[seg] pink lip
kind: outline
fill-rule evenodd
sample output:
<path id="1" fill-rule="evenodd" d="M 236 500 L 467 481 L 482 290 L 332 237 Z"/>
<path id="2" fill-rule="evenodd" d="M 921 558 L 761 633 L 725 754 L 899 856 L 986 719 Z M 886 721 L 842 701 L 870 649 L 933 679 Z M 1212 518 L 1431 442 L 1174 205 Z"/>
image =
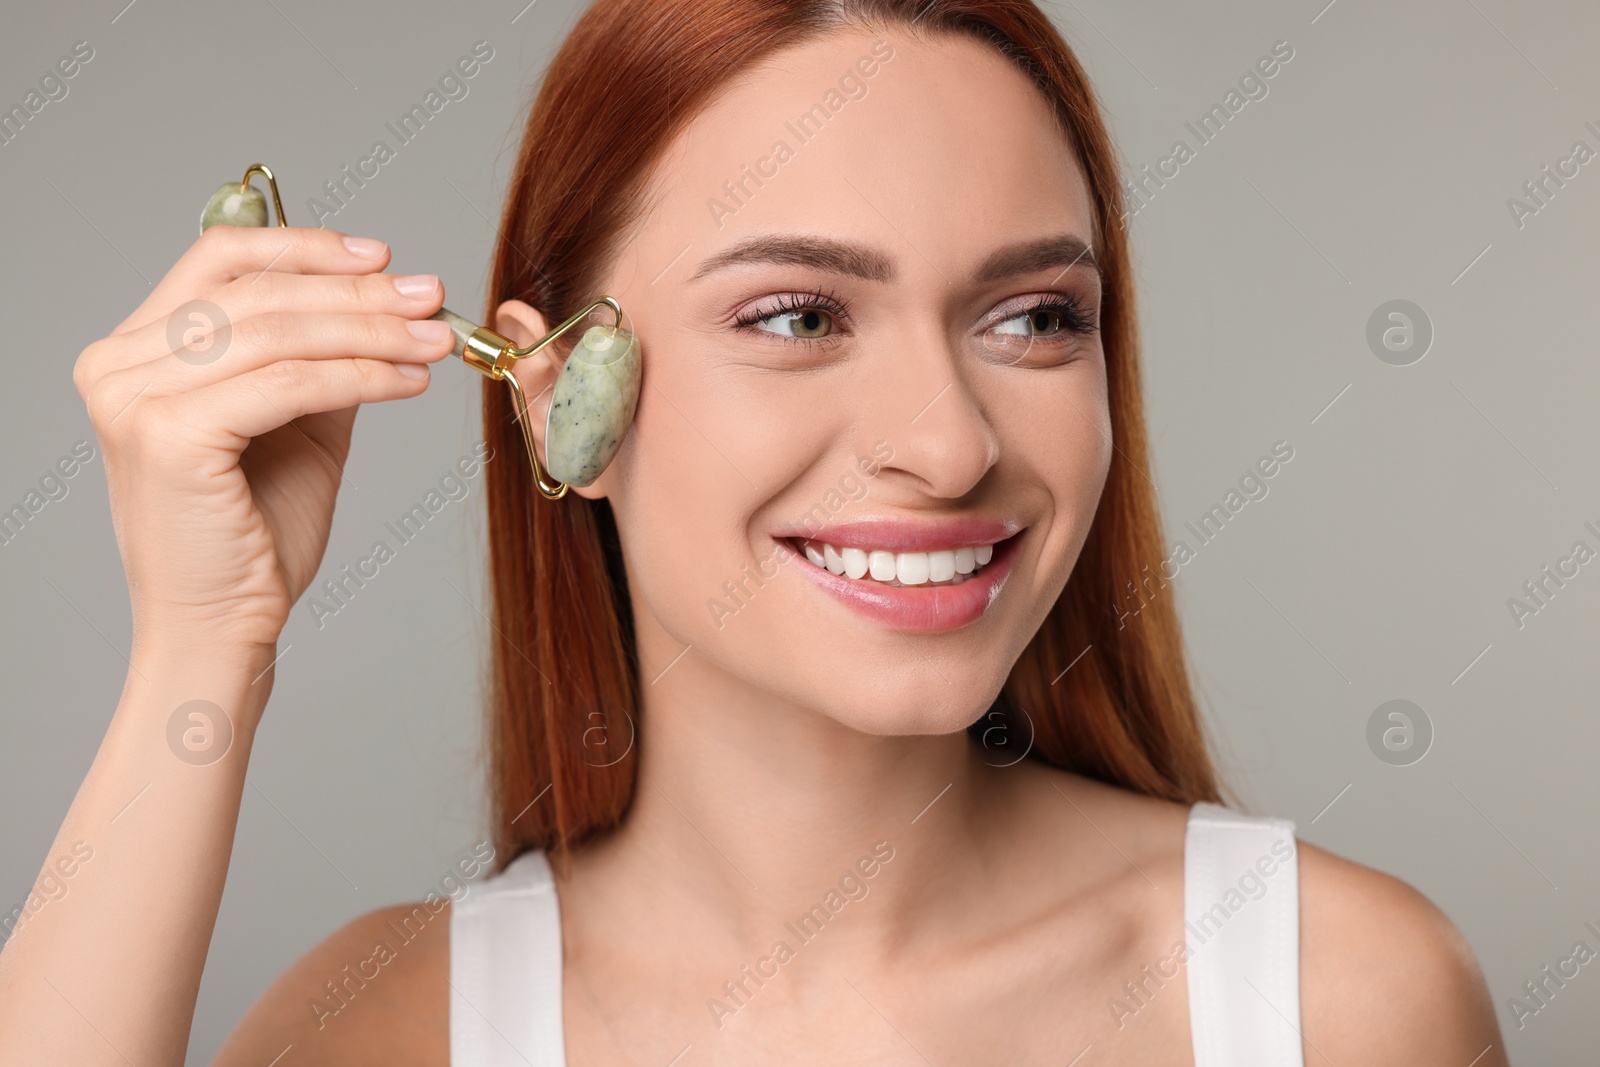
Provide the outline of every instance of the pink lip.
<path id="1" fill-rule="evenodd" d="M 883 533 L 877 531 L 860 546 L 849 540 L 837 541 L 831 527 L 826 542 L 839 547 L 873 547 L 886 550 L 917 551 L 971 544 L 996 544 L 992 559 L 972 578 L 953 586 L 893 586 L 866 579 L 848 579 L 806 561 L 802 553 L 795 561 L 799 572 L 848 606 L 873 619 L 909 633 L 936 633 L 957 629 L 979 619 L 998 596 L 1015 560 L 1017 538 L 998 543 L 986 532 L 973 541 L 951 536 L 946 528 L 931 538 L 903 527 L 907 539 L 925 547 L 900 547 L 901 542 L 883 540 Z M 851 532 L 873 524 L 865 523 L 850 527 Z M 793 548 L 787 537 L 780 542 Z M 994 523 L 985 528 L 992 532 Z"/>

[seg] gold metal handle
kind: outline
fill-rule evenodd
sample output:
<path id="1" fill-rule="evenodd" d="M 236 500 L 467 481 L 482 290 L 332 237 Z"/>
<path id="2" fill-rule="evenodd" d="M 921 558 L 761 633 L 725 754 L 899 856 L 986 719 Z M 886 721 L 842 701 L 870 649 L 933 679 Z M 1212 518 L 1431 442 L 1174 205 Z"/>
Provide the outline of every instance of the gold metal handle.
<path id="1" fill-rule="evenodd" d="M 539 460 L 526 395 L 511 371 L 512 364 L 539 351 L 589 315 L 596 307 L 607 306 L 614 312 L 614 329 L 621 329 L 624 314 L 617 300 L 604 295 L 591 303 L 527 348 L 517 348 L 508 338 L 481 326 L 469 335 L 462 346 L 461 358 L 471 367 L 490 379 L 506 381 L 512 391 L 516 415 L 535 475 L 536 484 L 542 495 L 551 500 L 561 499 L 570 488 L 565 482 L 548 483 Z"/>
<path id="2" fill-rule="evenodd" d="M 251 176 L 258 173 L 265 177 L 269 185 L 278 225 L 283 228 L 287 226 L 277 184 L 271 169 L 264 164 L 256 163 L 248 167 L 241 182 L 241 191 L 249 187 Z"/>

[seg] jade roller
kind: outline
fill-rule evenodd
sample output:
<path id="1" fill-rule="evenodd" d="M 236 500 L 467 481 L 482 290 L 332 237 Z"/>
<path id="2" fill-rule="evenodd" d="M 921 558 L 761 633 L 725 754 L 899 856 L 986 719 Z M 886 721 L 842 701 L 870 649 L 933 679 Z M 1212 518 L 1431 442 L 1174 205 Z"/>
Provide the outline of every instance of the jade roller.
<path id="1" fill-rule="evenodd" d="M 539 490 L 547 499 L 560 499 L 571 486 L 590 486 L 616 455 L 632 422 L 640 392 L 641 366 L 638 339 L 622 326 L 623 311 L 615 298 L 604 296 L 586 306 L 528 348 L 518 348 L 512 341 L 443 307 L 431 317 L 449 324 L 454 336 L 453 354 L 490 379 L 506 382 L 512 391 L 517 417 Z M 584 331 L 556 377 L 545 423 L 546 461 L 541 468 L 525 394 L 510 369 L 515 361 L 537 353 L 602 305 L 611 309 L 615 321 L 610 326 L 595 324 Z M 201 233 L 216 224 L 263 227 L 268 224 L 266 196 L 249 182 L 253 174 L 262 174 L 270 188 L 278 226 L 287 226 L 274 175 L 264 164 L 252 164 L 240 182 L 225 182 L 210 198 L 200 218 Z M 546 482 L 546 471 L 555 484 Z"/>

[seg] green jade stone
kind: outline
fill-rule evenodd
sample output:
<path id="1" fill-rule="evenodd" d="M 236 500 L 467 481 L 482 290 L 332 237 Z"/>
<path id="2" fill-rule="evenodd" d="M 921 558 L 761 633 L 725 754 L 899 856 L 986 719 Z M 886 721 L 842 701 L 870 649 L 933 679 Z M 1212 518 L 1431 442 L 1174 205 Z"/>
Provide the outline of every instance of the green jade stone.
<path id="1" fill-rule="evenodd" d="M 200 228 L 202 233 L 213 225 L 222 224 L 259 227 L 267 226 L 268 212 L 265 194 L 253 186 L 242 186 L 238 181 L 231 181 L 221 185 L 208 201 L 200 220 Z"/>
<path id="2" fill-rule="evenodd" d="M 629 331 L 595 324 L 586 331 L 558 374 L 546 420 L 546 463 L 550 477 L 573 486 L 591 485 L 615 456 L 622 443 L 633 418 L 639 394 L 641 368 L 637 338 Z"/>

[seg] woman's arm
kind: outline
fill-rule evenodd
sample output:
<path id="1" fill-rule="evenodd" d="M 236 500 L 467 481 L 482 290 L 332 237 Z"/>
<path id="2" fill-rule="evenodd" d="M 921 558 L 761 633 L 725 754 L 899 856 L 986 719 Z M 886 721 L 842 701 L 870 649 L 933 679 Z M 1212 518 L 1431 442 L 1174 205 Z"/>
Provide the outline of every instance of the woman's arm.
<path id="1" fill-rule="evenodd" d="M 419 395 L 428 385 L 426 365 L 450 353 L 449 327 L 424 320 L 440 307 L 444 294 L 436 278 L 402 279 L 380 273 L 390 257 L 385 244 L 318 229 L 215 226 L 197 240 L 132 316 L 80 354 L 72 373 L 102 447 L 114 526 L 129 584 L 134 636 L 127 681 L 98 753 L 46 858 L 39 885 L 0 959 L 0 1064 L 181 1065 L 184 1059 L 199 983 L 226 876 L 251 743 L 272 683 L 276 645 L 290 608 L 312 580 L 324 551 L 358 405 Z"/>
<path id="2" fill-rule="evenodd" d="M 198 636 L 188 647 L 145 649 L 132 661 L 124 691 L 99 750 L 52 846 L 42 875 L 50 875 L 59 856 L 80 858 L 59 899 L 41 898 L 43 905 L 20 920 L 0 959 L 0 1060 L 9 1063 L 182 1064 L 202 971 L 223 890 L 253 733 L 272 681 L 270 649 L 253 656 L 238 652 L 212 655 Z M 231 727 L 214 727 L 209 741 L 227 752 L 205 764 L 204 738 L 192 732 L 186 761 L 168 747 L 169 724 L 175 710 L 196 699 L 226 710 Z M 197 720 L 185 729 L 204 730 Z"/>

